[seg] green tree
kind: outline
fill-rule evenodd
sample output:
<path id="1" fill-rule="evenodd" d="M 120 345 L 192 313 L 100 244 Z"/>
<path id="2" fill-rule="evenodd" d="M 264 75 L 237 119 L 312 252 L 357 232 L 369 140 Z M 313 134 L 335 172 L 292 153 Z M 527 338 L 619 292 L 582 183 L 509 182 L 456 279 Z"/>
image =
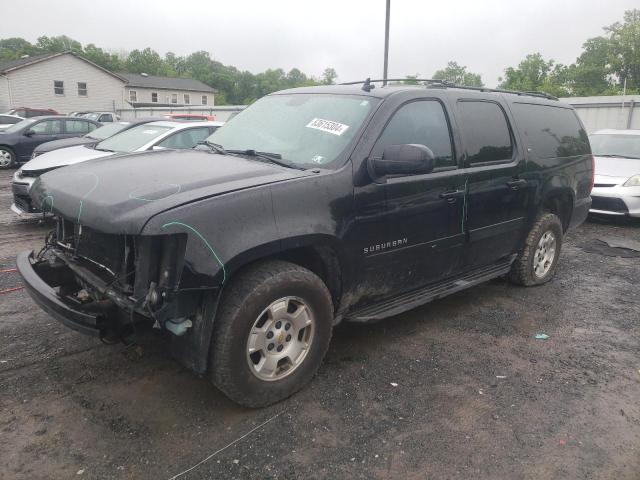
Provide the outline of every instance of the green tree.
<path id="1" fill-rule="evenodd" d="M 617 22 L 605 28 L 605 32 L 609 35 L 610 51 L 608 55 L 611 72 L 616 76 L 619 86 L 622 86 L 626 80 L 628 89 L 636 90 L 640 89 L 640 9 L 635 9 L 624 12 L 624 22 Z"/>
<path id="2" fill-rule="evenodd" d="M 110 71 L 114 72 L 123 71 L 123 64 L 120 58 L 115 54 L 107 52 L 93 44 L 88 44 L 83 48 L 82 56 L 88 60 Z"/>
<path id="3" fill-rule="evenodd" d="M 39 53 L 36 47 L 26 40 L 21 38 L 14 38 L 0 39 L 0 61 L 10 60 L 14 60 L 26 55 L 30 56 Z"/>
<path id="4" fill-rule="evenodd" d="M 335 84 L 335 81 L 337 77 L 337 74 L 334 68 L 328 67 L 323 71 L 323 73 L 321 77 L 320 83 L 324 85 L 330 85 Z"/>
<path id="5" fill-rule="evenodd" d="M 432 79 L 445 80 L 454 83 L 458 85 L 467 86 L 480 87 L 484 86 L 481 79 L 481 75 L 467 71 L 467 67 L 458 65 L 456 61 L 450 61 L 444 69 L 438 70 L 433 74 Z"/>
<path id="6" fill-rule="evenodd" d="M 505 68 L 505 77 L 500 79 L 501 82 L 499 87 L 507 90 L 528 91 L 538 91 L 547 93 L 558 96 L 565 96 L 569 94 L 566 85 L 568 72 L 566 67 L 561 64 L 555 64 L 554 60 L 545 61 L 540 53 L 534 53 L 526 56 L 524 60 L 520 62 L 516 68 L 512 67 Z"/>
<path id="7" fill-rule="evenodd" d="M 164 61 L 157 52 L 149 48 L 146 48 L 141 51 L 137 49 L 130 52 L 124 65 L 127 71 L 131 73 L 146 73 L 150 75 L 165 75 L 167 71 Z"/>
<path id="8" fill-rule="evenodd" d="M 38 38 L 35 47 L 42 53 L 57 53 L 67 51 L 71 51 L 80 54 L 82 53 L 82 47 L 81 43 L 65 35 L 52 37 L 44 36 Z"/>

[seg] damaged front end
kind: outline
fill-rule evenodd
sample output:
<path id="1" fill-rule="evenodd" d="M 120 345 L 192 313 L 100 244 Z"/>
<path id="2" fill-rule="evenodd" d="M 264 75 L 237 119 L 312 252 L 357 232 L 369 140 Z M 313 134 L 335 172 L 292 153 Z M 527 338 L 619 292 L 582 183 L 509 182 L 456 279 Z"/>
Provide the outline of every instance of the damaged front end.
<path id="1" fill-rule="evenodd" d="M 70 328 L 111 341 L 124 338 L 134 332 L 137 326 L 150 325 L 166 329 L 177 335 L 182 335 L 190 328 L 202 302 L 203 289 L 179 287 L 189 283 L 189 269 L 185 267 L 186 234 L 146 235 L 104 234 L 58 216 L 55 230 L 48 235 L 46 245 L 39 253 L 24 252 L 17 258 L 17 267 L 23 278 L 28 292 L 41 307 Z"/>

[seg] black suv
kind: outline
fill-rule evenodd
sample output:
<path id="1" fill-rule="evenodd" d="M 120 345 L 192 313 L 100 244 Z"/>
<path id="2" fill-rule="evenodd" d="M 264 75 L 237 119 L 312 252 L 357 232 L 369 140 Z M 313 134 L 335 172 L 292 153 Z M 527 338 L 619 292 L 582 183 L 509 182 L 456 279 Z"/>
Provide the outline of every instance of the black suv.
<path id="1" fill-rule="evenodd" d="M 341 321 L 367 322 L 380 320 L 505 274 L 517 285 L 539 285 L 551 279 L 557 266 L 564 233 L 587 218 L 593 179 L 593 162 L 587 134 L 572 108 L 547 95 L 464 88 L 432 81 L 420 86 L 393 85 L 382 87 L 368 81 L 355 85 L 302 88 L 274 93 L 259 100 L 209 137 L 206 150 L 157 151 L 89 162 L 45 173 L 30 191 L 34 201 L 57 216 L 57 225 L 40 253 L 22 252 L 16 262 L 30 294 L 41 307 L 71 328 L 111 340 L 121 338 L 146 322 L 169 332 L 173 354 L 198 374 L 208 372 L 214 384 L 233 400 L 246 406 L 264 406 L 285 398 L 306 384 L 318 369 L 328 347 L 334 325 Z"/>

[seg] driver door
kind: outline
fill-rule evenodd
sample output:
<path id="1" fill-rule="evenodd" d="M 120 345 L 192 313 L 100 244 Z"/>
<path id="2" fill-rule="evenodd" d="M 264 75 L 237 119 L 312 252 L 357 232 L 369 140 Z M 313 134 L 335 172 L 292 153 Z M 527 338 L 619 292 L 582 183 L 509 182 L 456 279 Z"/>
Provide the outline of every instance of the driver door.
<path id="1" fill-rule="evenodd" d="M 371 240 L 364 250 L 365 263 L 376 264 L 377 278 L 387 297 L 420 287 L 456 273 L 462 269 L 465 239 L 463 219 L 464 215 L 465 173 L 458 168 L 449 121 L 443 104 L 435 99 L 420 99 L 405 103 L 398 108 L 374 145 L 370 158 L 380 158 L 385 148 L 390 145 L 413 144 L 425 145 L 432 150 L 435 156 L 435 167 L 433 173 L 387 177 L 371 187 L 384 196 L 383 213 L 377 217 L 387 238 Z M 375 200 L 377 195 L 369 195 Z"/>

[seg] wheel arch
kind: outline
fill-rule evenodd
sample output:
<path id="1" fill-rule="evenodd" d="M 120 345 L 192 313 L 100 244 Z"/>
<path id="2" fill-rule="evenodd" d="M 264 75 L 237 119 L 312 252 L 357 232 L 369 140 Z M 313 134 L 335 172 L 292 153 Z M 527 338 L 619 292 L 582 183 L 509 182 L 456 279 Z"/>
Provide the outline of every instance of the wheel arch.
<path id="1" fill-rule="evenodd" d="M 575 201 L 574 191 L 568 187 L 557 187 L 548 190 L 543 194 L 541 205 L 541 210 L 550 212 L 558 216 L 563 226 L 563 232 L 566 232 L 569 226 Z"/>

